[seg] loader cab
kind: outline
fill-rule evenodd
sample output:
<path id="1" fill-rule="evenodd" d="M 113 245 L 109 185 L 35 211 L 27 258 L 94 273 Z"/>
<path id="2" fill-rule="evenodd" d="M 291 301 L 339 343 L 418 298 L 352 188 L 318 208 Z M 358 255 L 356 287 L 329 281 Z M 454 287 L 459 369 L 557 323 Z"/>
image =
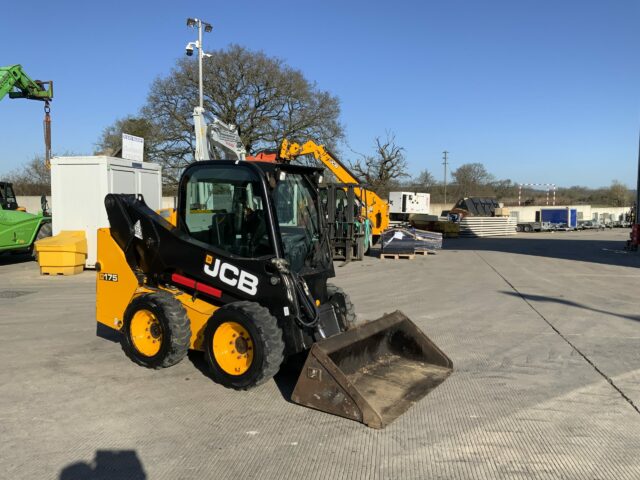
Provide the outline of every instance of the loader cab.
<path id="1" fill-rule="evenodd" d="M 18 206 L 15 194 L 11 183 L 5 182 L 0 182 L 0 207 L 4 210 L 17 210 Z"/>
<path id="2" fill-rule="evenodd" d="M 181 220 L 181 227 L 193 238 L 219 250 L 241 257 L 252 258 L 273 255 L 275 251 L 271 236 L 267 230 L 266 196 L 260 178 L 250 169 L 229 165 L 212 165 L 196 164 L 196 168 L 190 168 L 185 174 L 187 180 L 181 192 L 179 215 Z"/>
<path id="3" fill-rule="evenodd" d="M 325 270 L 329 268 L 330 256 L 328 242 L 322 240 L 326 233 L 323 228 L 317 188 L 317 169 L 306 167 L 257 162 L 241 162 L 217 160 L 194 163 L 186 169 L 181 180 L 178 210 L 178 228 L 209 247 L 238 257 L 255 259 L 275 257 L 287 259 L 292 271 L 303 273 L 313 270 Z"/>

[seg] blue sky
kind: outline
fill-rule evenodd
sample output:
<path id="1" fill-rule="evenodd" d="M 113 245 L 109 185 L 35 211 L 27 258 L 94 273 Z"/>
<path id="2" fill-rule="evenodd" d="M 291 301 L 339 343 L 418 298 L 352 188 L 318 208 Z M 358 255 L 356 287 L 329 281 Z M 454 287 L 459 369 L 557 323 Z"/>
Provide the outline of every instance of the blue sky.
<path id="1" fill-rule="evenodd" d="M 21 63 L 33 78 L 55 80 L 55 99 L 52 105 L 54 151 L 61 152 L 90 153 L 103 128 L 118 118 L 138 111 L 154 78 L 167 73 L 195 33 L 184 25 L 187 16 L 197 16 L 214 24 L 214 32 L 205 36 L 205 48 L 213 49 L 236 43 L 279 57 L 340 98 L 349 147 L 359 152 L 371 152 L 374 137 L 393 131 L 399 144 L 405 147 L 411 174 L 427 169 L 442 178 L 442 150 L 449 150 L 451 169 L 468 162 L 481 162 L 497 177 L 525 183 L 600 186 L 617 179 L 635 187 L 640 119 L 640 3 L 636 0 L 401 1 L 391 2 L 340 1 L 236 1 L 45 2 L 34 0 L 23 16 L 3 14 L 0 18 L 0 56 L 2 65 Z M 5 98 L 0 104 L 0 174 L 10 171 L 42 151 L 42 104 Z M 345 145 L 343 159 L 354 156 Z"/>

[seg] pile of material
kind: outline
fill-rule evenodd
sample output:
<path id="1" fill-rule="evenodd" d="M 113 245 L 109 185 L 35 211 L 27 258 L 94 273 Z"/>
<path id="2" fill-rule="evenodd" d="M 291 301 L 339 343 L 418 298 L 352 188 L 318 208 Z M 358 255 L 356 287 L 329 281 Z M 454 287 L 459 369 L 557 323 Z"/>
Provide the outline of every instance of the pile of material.
<path id="1" fill-rule="evenodd" d="M 516 233 L 517 220 L 509 217 L 510 211 L 506 208 L 502 208 L 495 198 L 474 197 L 466 197 L 459 200 L 451 211 L 451 213 L 456 213 L 462 217 L 459 224 L 459 237 L 483 237 L 513 235 Z"/>
<path id="2" fill-rule="evenodd" d="M 459 231 L 459 225 L 456 223 L 440 217 L 436 215 L 413 214 L 409 216 L 409 223 L 413 227 L 420 230 L 438 233 L 446 238 L 454 238 L 458 237 Z"/>
<path id="3" fill-rule="evenodd" d="M 516 235 L 517 219 L 509 217 L 464 217 L 460 223 L 460 237 L 484 237 L 497 236 Z"/>
<path id="4" fill-rule="evenodd" d="M 475 197 L 465 197 L 458 201 L 450 212 L 460 214 L 464 217 L 472 216 L 475 217 L 491 217 L 495 215 L 495 211 L 500 208 L 500 205 L 495 198 Z"/>
<path id="5" fill-rule="evenodd" d="M 433 232 L 421 230 L 413 228 L 409 231 L 412 231 L 415 237 L 416 243 L 416 251 L 427 250 L 434 250 L 442 248 L 443 240 L 443 234 L 438 232 Z"/>
<path id="6" fill-rule="evenodd" d="M 443 237 L 442 233 L 425 231 L 410 227 L 402 227 L 398 226 L 389 229 L 382 233 L 381 238 L 381 252 L 384 254 L 408 254 L 412 255 L 418 252 L 427 252 L 442 248 L 442 241 Z"/>

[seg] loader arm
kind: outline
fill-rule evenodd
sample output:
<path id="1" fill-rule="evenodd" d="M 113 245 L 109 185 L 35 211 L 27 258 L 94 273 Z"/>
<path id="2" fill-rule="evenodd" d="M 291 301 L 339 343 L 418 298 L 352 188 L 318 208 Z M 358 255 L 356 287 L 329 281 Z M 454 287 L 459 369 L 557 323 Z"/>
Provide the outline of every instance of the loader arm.
<path id="1" fill-rule="evenodd" d="M 0 67 L 0 101 L 8 94 L 10 98 L 24 98 L 33 100 L 50 101 L 53 97 L 53 88 L 52 81 L 46 81 L 32 80 L 24 71 L 20 65 L 11 65 L 13 66 Z"/>
<path id="2" fill-rule="evenodd" d="M 324 146 L 316 144 L 314 141 L 308 141 L 302 145 L 285 139 L 282 143 L 280 148 L 279 157 L 281 161 L 289 162 L 301 156 L 308 155 L 313 155 L 316 160 L 320 162 L 325 166 L 335 175 L 339 182 L 347 184 L 360 184 L 355 175 L 334 155 L 329 152 Z M 367 216 L 372 224 L 372 235 L 379 236 L 389 225 L 389 204 L 373 191 L 359 187 L 353 189 L 357 198 L 364 202 L 368 207 Z"/>
<path id="3" fill-rule="evenodd" d="M 32 80 L 24 71 L 21 65 L 10 65 L 12 66 L 0 67 L 0 101 L 8 94 L 10 98 L 20 98 L 43 101 L 45 114 L 44 119 L 45 163 L 46 167 L 50 169 L 51 147 L 51 125 L 50 108 L 49 104 L 53 97 L 53 81 L 46 81 Z"/>

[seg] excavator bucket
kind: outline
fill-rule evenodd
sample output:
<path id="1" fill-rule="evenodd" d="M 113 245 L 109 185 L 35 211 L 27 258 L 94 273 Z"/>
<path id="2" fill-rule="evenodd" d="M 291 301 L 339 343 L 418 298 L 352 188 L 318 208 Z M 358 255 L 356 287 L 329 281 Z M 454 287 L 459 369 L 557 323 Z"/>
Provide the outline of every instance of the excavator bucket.
<path id="1" fill-rule="evenodd" d="M 449 376 L 453 368 L 451 360 L 407 317 L 399 310 L 380 318 L 314 344 L 310 351 L 292 395 L 292 400 L 296 403 L 329 413 L 361 422 L 373 428 L 383 428 L 441 383 Z"/>

